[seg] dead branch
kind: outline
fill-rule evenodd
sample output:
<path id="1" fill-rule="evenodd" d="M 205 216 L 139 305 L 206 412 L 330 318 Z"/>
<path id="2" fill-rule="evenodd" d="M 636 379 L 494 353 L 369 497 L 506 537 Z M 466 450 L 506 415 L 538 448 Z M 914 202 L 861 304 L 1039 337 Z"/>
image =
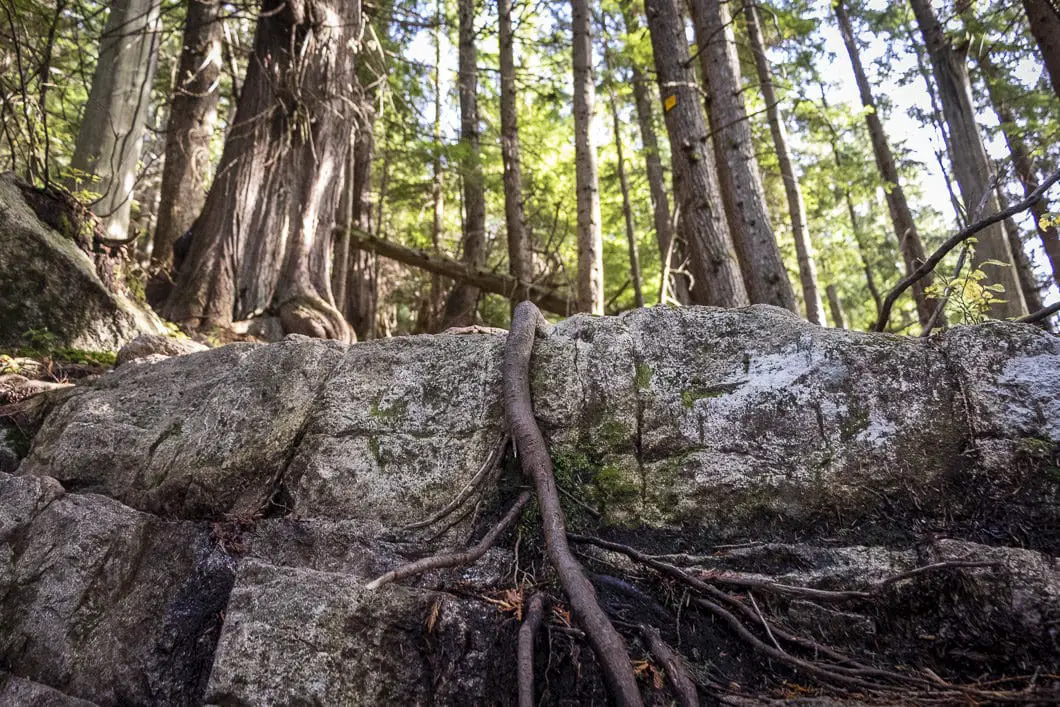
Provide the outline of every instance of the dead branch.
<path id="1" fill-rule="evenodd" d="M 351 248 L 373 252 L 390 259 L 474 286 L 484 291 L 510 298 L 526 293 L 530 300 L 549 312 L 567 317 L 575 312 L 573 298 L 563 291 L 546 287 L 536 283 L 521 282 L 509 275 L 490 271 L 483 268 L 474 268 L 456 260 L 423 250 L 409 248 L 355 229 L 346 230 L 336 229 L 336 233 L 348 233 Z"/>
<path id="2" fill-rule="evenodd" d="M 1046 319 L 1060 310 L 1060 301 L 1051 305 L 1045 307 L 1035 312 L 1015 320 L 1016 321 L 1022 323 L 1036 323 Z"/>
<path id="3" fill-rule="evenodd" d="M 373 590 L 394 581 L 408 578 L 432 570 L 472 564 L 482 557 L 493 545 L 501 534 L 514 522 L 525 505 L 529 502 L 531 495 L 529 491 L 523 491 L 503 518 L 473 547 L 430 556 L 401 566 L 384 574 L 368 583 L 365 588 Z"/>
<path id="4" fill-rule="evenodd" d="M 534 593 L 529 600 L 525 619 L 519 631 L 517 661 L 519 707 L 534 707 L 534 673 L 533 656 L 535 639 L 542 620 L 544 597 L 541 593 Z"/>
<path id="5" fill-rule="evenodd" d="M 638 628 L 644 637 L 653 656 L 663 667 L 667 676 L 672 682 L 677 693 L 679 707 L 699 707 L 699 700 L 695 685 L 688 675 L 684 667 L 681 657 L 667 645 L 656 628 L 641 624 Z"/>
<path id="6" fill-rule="evenodd" d="M 533 479 L 537 492 L 547 553 L 550 561 L 602 667 L 611 697 L 620 705 L 641 705 L 642 701 L 624 642 L 597 601 L 594 591 L 581 566 L 572 554 L 568 545 L 564 516 L 560 503 L 552 463 L 542 434 L 534 416 L 529 387 L 529 366 L 535 335 L 539 329 L 547 331 L 548 326 L 538 308 L 530 302 L 521 302 L 514 311 L 503 362 L 503 384 L 505 409 L 512 437 L 525 474 Z"/>
<path id="7" fill-rule="evenodd" d="M 947 240 L 913 272 L 899 282 L 885 297 L 874 330 L 878 332 L 884 331 L 893 305 L 903 292 L 933 270 L 943 258 L 961 243 L 988 227 L 1026 210 L 1042 199 L 1048 189 L 1060 180 L 1060 170 L 1047 177 L 1031 194 L 1020 202 L 975 222 L 963 228 Z"/>

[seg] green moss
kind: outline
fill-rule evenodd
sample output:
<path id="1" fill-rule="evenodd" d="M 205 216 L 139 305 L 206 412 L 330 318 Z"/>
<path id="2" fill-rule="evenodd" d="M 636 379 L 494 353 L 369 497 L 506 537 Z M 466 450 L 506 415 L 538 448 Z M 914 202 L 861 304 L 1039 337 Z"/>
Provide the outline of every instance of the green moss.
<path id="1" fill-rule="evenodd" d="M 869 424 L 869 412 L 866 408 L 854 407 L 849 417 L 840 427 L 840 438 L 844 441 L 848 441 L 854 438 L 861 432 L 868 428 Z"/>
<path id="2" fill-rule="evenodd" d="M 375 418 L 391 421 L 404 417 L 408 409 L 408 403 L 404 400 L 398 400 L 388 407 L 381 406 L 381 397 L 375 399 L 370 409 L 370 415 Z"/>
<path id="3" fill-rule="evenodd" d="M 46 329 L 32 329 L 25 332 L 22 336 L 23 346 L 3 354 L 12 358 L 28 358 L 39 361 L 49 360 L 60 363 L 71 363 L 109 367 L 113 367 L 116 362 L 116 352 L 106 352 L 92 351 L 59 345 L 58 336 Z M 7 360 L 8 365 L 14 363 Z"/>
<path id="4" fill-rule="evenodd" d="M 596 430 L 596 435 L 600 443 L 609 449 L 602 450 L 608 452 L 613 451 L 613 448 L 619 447 L 629 436 L 630 432 L 627 426 L 616 420 L 610 420 L 601 424 Z"/>
<path id="5" fill-rule="evenodd" d="M 651 367 L 644 363 L 636 364 L 635 382 L 638 390 L 643 390 L 648 388 L 653 374 Z"/>
<path id="6" fill-rule="evenodd" d="M 368 447 L 376 462 L 381 466 L 383 463 L 379 439 L 374 435 L 368 437 Z"/>
<path id="7" fill-rule="evenodd" d="M 609 504 L 613 504 L 638 500 L 640 496 L 640 487 L 622 468 L 608 464 L 598 469 L 592 479 L 594 500 L 605 507 Z"/>
<path id="8" fill-rule="evenodd" d="M 743 357 L 743 370 L 745 374 L 749 373 L 750 368 L 751 358 L 750 354 L 744 352 Z"/>
<path id="9" fill-rule="evenodd" d="M 738 390 L 744 383 L 726 383 L 703 387 L 694 387 L 686 389 L 681 392 L 681 399 L 685 407 L 691 409 L 697 400 L 708 398 L 715 398 L 723 396 Z"/>

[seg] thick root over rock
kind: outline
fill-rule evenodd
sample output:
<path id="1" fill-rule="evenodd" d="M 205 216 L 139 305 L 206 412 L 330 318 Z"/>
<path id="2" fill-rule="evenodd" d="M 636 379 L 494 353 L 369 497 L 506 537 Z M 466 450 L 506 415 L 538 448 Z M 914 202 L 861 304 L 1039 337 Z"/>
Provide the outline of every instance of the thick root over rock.
<path id="1" fill-rule="evenodd" d="M 346 343 L 355 343 L 356 334 L 337 310 L 322 298 L 316 296 L 300 295 L 287 300 L 279 308 L 279 317 L 285 334 L 300 334 L 316 338 L 334 339 Z"/>

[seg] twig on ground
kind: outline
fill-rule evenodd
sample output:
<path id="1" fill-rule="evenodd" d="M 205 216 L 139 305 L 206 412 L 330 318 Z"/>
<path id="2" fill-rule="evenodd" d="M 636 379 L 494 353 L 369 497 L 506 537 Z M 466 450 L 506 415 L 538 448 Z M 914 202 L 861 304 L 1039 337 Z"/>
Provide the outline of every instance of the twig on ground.
<path id="1" fill-rule="evenodd" d="M 523 491 L 503 518 L 474 546 L 461 550 L 429 556 L 401 566 L 382 575 L 366 585 L 367 589 L 373 590 L 391 582 L 411 577 L 431 570 L 471 564 L 477 561 L 489 550 L 499 537 L 516 519 L 531 497 L 530 491 Z"/>

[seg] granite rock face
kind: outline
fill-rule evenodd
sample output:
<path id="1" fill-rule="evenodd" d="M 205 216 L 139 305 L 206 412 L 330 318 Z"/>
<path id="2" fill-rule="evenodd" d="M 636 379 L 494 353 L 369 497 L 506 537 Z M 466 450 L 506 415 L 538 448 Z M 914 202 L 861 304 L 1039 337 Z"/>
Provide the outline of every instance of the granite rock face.
<path id="1" fill-rule="evenodd" d="M 0 174 L 0 346 L 18 346 L 26 332 L 46 330 L 54 338 L 55 345 L 93 351 L 114 351 L 140 334 L 165 335 L 165 329 L 161 320 L 145 306 L 107 288 L 98 276 L 91 259 L 70 240 L 43 223 L 25 201 L 13 174 Z"/>
<path id="2" fill-rule="evenodd" d="M 513 702 L 515 614 L 504 594 L 528 568 L 543 566 L 532 513 L 475 567 L 433 572 L 403 585 L 366 592 L 365 581 L 403 562 L 477 537 L 502 514 L 522 483 L 512 455 L 465 508 L 427 530 L 409 529 L 457 496 L 505 436 L 500 375 L 504 336 L 471 334 L 403 338 L 345 346 L 296 336 L 271 345 L 243 344 L 126 366 L 69 390 L 51 408 L 14 475 L 0 475 L 0 618 L 0 667 L 12 676 L 4 689 L 46 689 L 102 704 L 157 701 L 226 704 L 455 704 Z M 821 329 L 773 307 L 738 310 L 653 308 L 613 318 L 573 317 L 535 344 L 531 376 L 534 405 L 568 497 L 570 525 L 661 553 L 680 553 L 701 570 L 769 577 L 789 584 L 873 591 L 874 602 L 835 605 L 799 597 L 778 599 L 771 608 L 790 627 L 858 655 L 884 655 L 968 681 L 981 674 L 1060 671 L 1060 505 L 1060 339 L 1030 327 L 1005 323 L 958 329 L 928 340 Z M 748 700 L 773 696 L 770 667 L 694 611 L 681 615 L 694 632 L 681 638 L 705 675 L 741 684 Z M 556 630 L 541 699 L 547 703 L 605 700 L 590 650 L 570 634 Z M 611 553 L 589 552 L 601 599 L 610 610 L 637 614 L 628 590 L 605 577 L 629 566 Z M 671 611 L 661 585 L 635 572 L 626 583 L 656 599 L 655 613 Z M 938 562 L 964 565 L 891 582 L 887 578 Z"/>

